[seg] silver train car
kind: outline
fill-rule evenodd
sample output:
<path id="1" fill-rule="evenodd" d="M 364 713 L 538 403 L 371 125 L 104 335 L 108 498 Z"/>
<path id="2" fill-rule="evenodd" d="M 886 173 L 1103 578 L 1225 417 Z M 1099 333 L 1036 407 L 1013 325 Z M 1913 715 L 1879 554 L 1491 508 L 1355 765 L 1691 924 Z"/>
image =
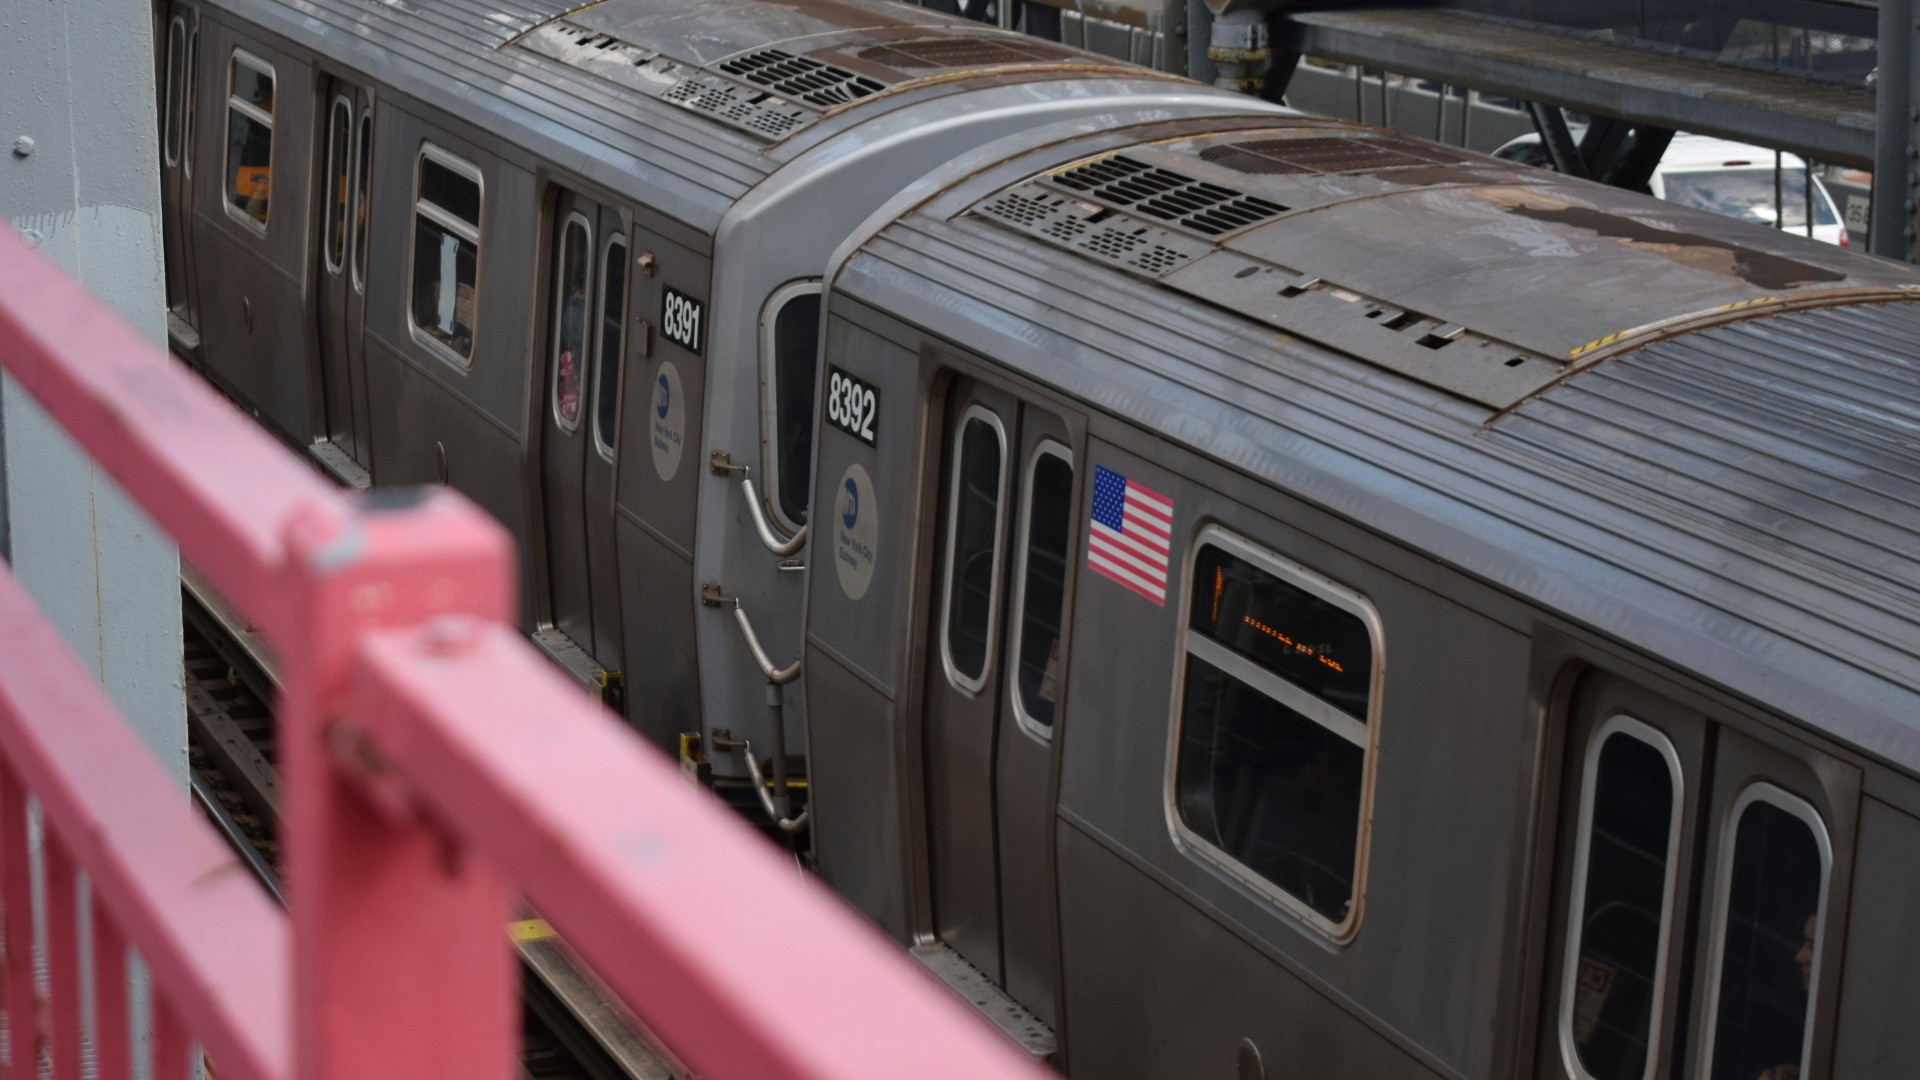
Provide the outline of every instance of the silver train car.
<path id="1" fill-rule="evenodd" d="M 551 655 L 670 751 L 686 730 L 724 737 L 701 754 L 721 788 L 752 802 L 746 747 L 772 751 L 778 772 L 804 729 L 792 658 L 798 657 L 820 276 L 833 250 L 877 207 L 935 164 L 1014 132 L 1076 118 L 1091 129 L 1117 117 L 1244 113 L 1246 100 L 1010 32 L 878 0 L 771 5 L 751 0 L 609 0 L 605 2 L 173 0 L 157 4 L 169 320 L 174 350 L 348 485 L 449 482 L 505 522 L 521 542 L 525 624 Z"/>
<path id="2" fill-rule="evenodd" d="M 811 778 L 819 870 L 894 935 L 981 972 L 1056 1031 L 1069 1073 L 1097 1077 L 1367 1076 L 1776 1079 L 1908 1075 L 1916 1058 L 1920 882 L 1920 502 L 1920 279 L 1909 269 L 1623 192 L 1361 127 L 1252 116 L 1119 125 L 1091 135 L 1036 130 L 961 160 L 883 209 L 829 271 L 825 370 L 877 406 L 874 440 L 828 398 L 818 438 L 814 498 L 843 560 L 811 576 L 806 620 Z"/>
<path id="3" fill-rule="evenodd" d="M 524 543 L 528 630 L 665 748 L 694 723 L 717 788 L 747 802 L 803 747 L 812 858 L 821 876 L 1023 1044 L 1073 1077 L 1257 1078 L 1277 1075 L 1760 1079 L 1909 1076 L 1920 1055 L 1920 730 L 1919 274 L 1802 239 L 1356 125 L 1311 119 L 994 30 L 872 0 L 802 2 L 213 0 L 159 7 L 170 295 L 175 349 L 347 483 L 451 482 L 502 518 Z"/>

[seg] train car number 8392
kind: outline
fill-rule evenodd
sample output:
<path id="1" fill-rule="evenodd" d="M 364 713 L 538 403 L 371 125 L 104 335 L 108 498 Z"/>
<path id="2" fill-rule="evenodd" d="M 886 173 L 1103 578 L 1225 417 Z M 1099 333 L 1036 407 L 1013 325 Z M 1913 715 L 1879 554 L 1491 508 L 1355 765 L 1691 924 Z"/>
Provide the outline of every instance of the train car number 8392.
<path id="1" fill-rule="evenodd" d="M 830 365 L 826 402 L 826 419 L 836 427 L 871 446 L 875 444 L 875 427 L 877 415 L 877 393 L 872 387 Z"/>

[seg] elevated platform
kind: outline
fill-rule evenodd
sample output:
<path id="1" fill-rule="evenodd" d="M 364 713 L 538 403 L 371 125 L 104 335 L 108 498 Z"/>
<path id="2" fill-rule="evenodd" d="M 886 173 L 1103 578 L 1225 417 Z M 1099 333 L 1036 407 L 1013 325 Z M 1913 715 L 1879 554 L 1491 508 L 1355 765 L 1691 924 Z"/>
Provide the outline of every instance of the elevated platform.
<path id="1" fill-rule="evenodd" d="M 1875 97 L 1869 90 L 1620 43 L 1583 33 L 1447 10 L 1397 8 L 1292 13 L 1278 26 L 1285 48 L 1308 55 L 1471 86 L 1481 91 L 1562 105 L 1570 109 L 1798 151 L 1817 160 L 1871 168 L 1874 154 Z"/>

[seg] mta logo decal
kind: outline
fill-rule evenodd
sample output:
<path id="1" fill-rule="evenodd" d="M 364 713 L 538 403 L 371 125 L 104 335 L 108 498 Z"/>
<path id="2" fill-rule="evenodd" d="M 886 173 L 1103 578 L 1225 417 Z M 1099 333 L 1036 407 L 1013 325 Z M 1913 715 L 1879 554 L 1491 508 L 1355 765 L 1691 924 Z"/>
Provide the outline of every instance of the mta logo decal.
<path id="1" fill-rule="evenodd" d="M 657 379 L 658 403 L 656 407 L 657 418 L 663 419 L 667 416 L 669 408 L 671 395 L 670 384 L 666 375 L 662 373 Z"/>
<path id="2" fill-rule="evenodd" d="M 855 482 L 850 478 L 845 481 L 842 517 L 843 525 L 849 529 L 854 527 L 858 517 L 859 501 L 858 491 Z"/>

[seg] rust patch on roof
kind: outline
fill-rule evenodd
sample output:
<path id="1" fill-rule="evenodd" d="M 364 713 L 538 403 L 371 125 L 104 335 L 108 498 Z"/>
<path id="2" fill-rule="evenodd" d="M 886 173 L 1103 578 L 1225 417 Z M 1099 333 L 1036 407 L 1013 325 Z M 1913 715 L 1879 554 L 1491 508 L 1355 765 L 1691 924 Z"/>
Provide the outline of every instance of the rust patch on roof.
<path id="1" fill-rule="evenodd" d="M 1845 274 L 1769 252 L 1702 235 L 1659 228 L 1628 217 L 1591 208 L 1566 205 L 1547 207 L 1524 203 L 1506 206 L 1507 212 L 1538 221 L 1584 230 L 1621 243 L 1627 247 L 1656 254 L 1699 269 L 1735 276 L 1762 289 L 1775 290 L 1843 280 Z"/>

